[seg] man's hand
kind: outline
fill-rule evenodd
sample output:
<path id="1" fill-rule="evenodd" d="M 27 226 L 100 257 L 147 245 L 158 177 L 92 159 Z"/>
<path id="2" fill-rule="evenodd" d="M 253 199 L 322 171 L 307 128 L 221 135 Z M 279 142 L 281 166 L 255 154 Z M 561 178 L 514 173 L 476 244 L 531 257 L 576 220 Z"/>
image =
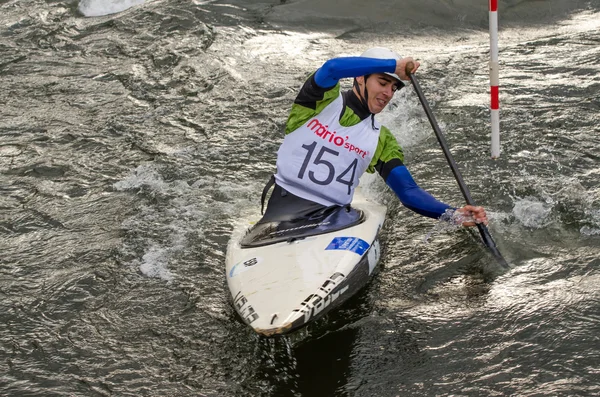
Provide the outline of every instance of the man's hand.
<path id="1" fill-rule="evenodd" d="M 395 74 L 396 74 L 403 80 L 410 80 L 410 79 L 406 72 L 406 65 L 411 62 L 413 63 L 413 67 L 411 71 L 410 72 L 414 74 L 417 70 L 419 68 L 420 64 L 417 60 L 416 62 L 412 57 L 406 57 L 396 61 L 396 67 Z"/>
<path id="2" fill-rule="evenodd" d="M 455 215 L 457 220 L 462 223 L 463 226 L 470 227 L 475 226 L 478 224 L 482 224 L 487 225 L 488 223 L 487 215 L 484 207 L 467 205 L 461 208 L 460 208 L 455 211 Z"/>

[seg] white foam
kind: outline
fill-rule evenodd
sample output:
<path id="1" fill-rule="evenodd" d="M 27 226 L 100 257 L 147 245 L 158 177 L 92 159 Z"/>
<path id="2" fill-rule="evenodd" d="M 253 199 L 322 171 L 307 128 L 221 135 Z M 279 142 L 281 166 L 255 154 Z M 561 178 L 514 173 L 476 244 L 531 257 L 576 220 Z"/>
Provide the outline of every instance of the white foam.
<path id="1" fill-rule="evenodd" d="M 107 15 L 122 12 L 134 6 L 144 3 L 147 0 L 81 0 L 78 5 L 78 9 L 85 17 L 94 17 Z"/>
<path id="2" fill-rule="evenodd" d="M 378 122 L 390 129 L 390 130 L 397 139 L 403 149 L 413 147 L 426 140 L 432 133 L 423 109 L 418 101 L 413 100 L 415 95 L 411 85 L 397 92 L 384 111 L 380 113 L 377 117 Z"/>
<path id="3" fill-rule="evenodd" d="M 124 179 L 118 182 L 113 185 L 117 190 L 121 191 L 140 188 L 144 186 L 147 186 L 153 190 L 157 191 L 166 190 L 168 187 L 162 179 L 162 178 L 155 169 L 148 165 L 141 165 Z"/>
<path id="4" fill-rule="evenodd" d="M 193 183 L 182 180 L 164 180 L 162 166 L 153 162 L 139 166 L 128 175 L 112 186 L 118 191 L 138 191 L 144 197 L 160 197 L 159 202 L 146 205 L 143 198 L 135 215 L 123 221 L 121 228 L 130 231 L 132 241 L 126 241 L 123 250 L 134 255 L 143 247 L 142 257 L 132 261 L 130 265 L 139 269 L 144 276 L 170 281 L 177 277 L 177 263 L 191 245 L 198 243 L 187 239 L 191 236 L 195 239 L 203 239 L 207 225 L 224 216 L 248 219 L 252 207 L 252 218 L 256 217 L 256 194 L 259 190 L 259 186 L 224 181 L 215 177 L 203 176 Z"/>
<path id="5" fill-rule="evenodd" d="M 532 197 L 528 197 L 516 201 L 513 210 L 513 214 L 517 220 L 521 222 L 524 226 L 534 228 L 541 228 L 547 226 L 551 221 L 550 216 L 552 209 L 551 205 Z"/>
<path id="6" fill-rule="evenodd" d="M 173 275 L 167 267 L 171 256 L 170 250 L 168 249 L 153 246 L 143 255 L 142 262 L 139 267 L 141 273 L 148 277 L 155 278 L 159 278 L 170 282 L 173 278 Z"/>
<path id="7" fill-rule="evenodd" d="M 584 226 L 580 229 L 580 233 L 584 235 L 591 236 L 600 235 L 600 228 L 593 228 L 588 226 Z"/>
<path id="8" fill-rule="evenodd" d="M 600 235 L 600 209 L 586 210 L 586 220 L 588 220 L 593 224 L 590 226 L 588 225 L 581 227 L 580 232 L 581 234 L 589 236 L 593 236 Z"/>

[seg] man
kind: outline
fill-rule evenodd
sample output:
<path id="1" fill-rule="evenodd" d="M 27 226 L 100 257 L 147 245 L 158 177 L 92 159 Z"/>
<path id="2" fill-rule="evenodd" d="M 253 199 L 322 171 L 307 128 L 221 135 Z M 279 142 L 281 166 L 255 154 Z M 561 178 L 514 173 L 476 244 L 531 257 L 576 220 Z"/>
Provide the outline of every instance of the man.
<path id="1" fill-rule="evenodd" d="M 438 200 L 418 186 L 403 163 L 404 157 L 402 149 L 389 129 L 379 124 L 373 117 L 385 108 L 395 93 L 405 85 L 403 80 L 409 80 L 406 71 L 406 65 L 411 62 L 415 65 L 410 73 L 415 73 L 420 64 L 409 57 L 403 58 L 389 49 L 376 47 L 367 50 L 359 57 L 347 57 L 331 59 L 309 77 L 301 89 L 292 107 L 285 130 L 286 136 L 278 152 L 277 172 L 263 192 L 263 203 L 268 190 L 274 181 L 275 185 L 264 216 L 259 223 L 290 221 L 315 217 L 315 214 L 330 214 L 332 209 L 346 208 L 348 213 L 358 179 L 365 171 L 371 173 L 377 171 L 406 207 L 424 216 L 438 218 L 453 207 Z M 467 205 L 456 210 L 454 219 L 466 226 L 474 226 L 478 223 L 488 224 L 484 208 Z M 354 78 L 353 89 L 341 93 L 339 80 L 343 78 Z"/>

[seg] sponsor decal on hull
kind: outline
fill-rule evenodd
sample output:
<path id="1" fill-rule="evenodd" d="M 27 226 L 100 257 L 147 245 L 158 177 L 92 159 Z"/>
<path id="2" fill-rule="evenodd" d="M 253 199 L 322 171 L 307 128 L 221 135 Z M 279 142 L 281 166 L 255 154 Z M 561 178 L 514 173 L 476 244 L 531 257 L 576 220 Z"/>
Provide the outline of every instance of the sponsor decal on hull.
<path id="1" fill-rule="evenodd" d="M 318 291 L 314 294 L 309 295 L 302 303 L 302 307 L 298 310 L 304 314 L 304 323 L 308 322 L 312 317 L 316 316 L 338 299 L 338 297 L 348 290 L 349 286 L 341 287 L 341 283 L 345 280 L 345 276 L 342 273 L 336 272 L 319 287 Z"/>
<path id="2" fill-rule="evenodd" d="M 234 305 L 242 318 L 247 324 L 251 324 L 254 321 L 259 318 L 259 316 L 248 302 L 248 300 L 239 291 L 234 298 Z"/>
<path id="3" fill-rule="evenodd" d="M 326 250 L 344 250 L 353 252 L 361 256 L 369 249 L 369 244 L 365 241 L 359 238 L 355 237 L 335 237 L 325 249 Z"/>

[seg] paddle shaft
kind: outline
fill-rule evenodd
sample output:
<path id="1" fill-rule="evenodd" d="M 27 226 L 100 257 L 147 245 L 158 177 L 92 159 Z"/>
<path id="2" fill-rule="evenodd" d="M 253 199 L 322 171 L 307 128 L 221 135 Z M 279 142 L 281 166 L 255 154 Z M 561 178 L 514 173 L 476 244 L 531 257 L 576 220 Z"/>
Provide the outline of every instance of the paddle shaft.
<path id="1" fill-rule="evenodd" d="M 472 198 L 469 190 L 464 181 L 456 163 L 451 154 L 443 134 L 415 76 L 411 72 L 414 66 L 413 62 L 409 62 L 406 66 L 406 73 L 409 77 L 411 81 L 419 99 L 432 126 L 438 141 L 443 151 L 449 165 L 453 173 L 461 191 L 468 205 L 477 206 Z M 495 243 L 490 234 L 486 226 L 482 224 L 476 224 L 483 241 L 490 250 L 497 260 L 503 266 L 508 267 L 508 264 L 498 250 Z"/>

